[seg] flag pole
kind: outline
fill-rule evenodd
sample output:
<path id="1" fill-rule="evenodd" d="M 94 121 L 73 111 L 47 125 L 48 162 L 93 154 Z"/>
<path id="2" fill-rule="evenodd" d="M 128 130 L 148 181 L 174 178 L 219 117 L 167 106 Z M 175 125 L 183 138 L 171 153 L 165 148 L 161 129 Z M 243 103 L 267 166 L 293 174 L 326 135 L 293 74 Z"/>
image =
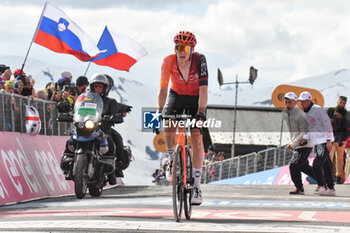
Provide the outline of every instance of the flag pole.
<path id="1" fill-rule="evenodd" d="M 85 78 L 86 76 L 86 75 L 91 63 L 91 60 L 88 65 L 84 74 Z"/>
<path id="2" fill-rule="evenodd" d="M 91 60 L 88 65 L 84 74 L 85 77 L 86 75 L 91 63 Z M 98 43 L 99 44 L 101 39 L 104 32 L 107 27 L 107 25 L 106 25 L 99 40 L 97 45 L 98 47 Z"/>
<path id="3" fill-rule="evenodd" d="M 29 48 L 28 49 L 24 60 L 21 68 L 19 76 L 20 75 L 21 75 L 23 71 L 26 61 L 30 51 L 31 47 L 33 43 L 33 40 L 30 44 Z"/>
<path id="4" fill-rule="evenodd" d="M 47 1 L 45 4 L 42 12 L 36 29 L 31 42 L 28 49 L 24 60 L 20 71 L 20 75 L 22 74 L 25 64 L 29 54 L 30 50 L 35 39 L 38 31 L 39 30 L 39 26 L 41 23 L 45 9 L 48 3 Z"/>

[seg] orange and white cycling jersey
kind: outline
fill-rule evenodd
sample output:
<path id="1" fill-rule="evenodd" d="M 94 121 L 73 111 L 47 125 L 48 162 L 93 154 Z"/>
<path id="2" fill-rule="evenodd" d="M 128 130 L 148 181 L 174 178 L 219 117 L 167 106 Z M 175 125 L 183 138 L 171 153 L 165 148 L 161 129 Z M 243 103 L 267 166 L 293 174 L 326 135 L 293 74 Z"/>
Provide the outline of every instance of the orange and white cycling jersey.
<path id="1" fill-rule="evenodd" d="M 208 85 L 208 74 L 207 65 L 206 61 L 205 56 L 196 52 L 192 54 L 192 62 L 190 67 L 189 76 L 187 81 L 183 78 L 177 64 L 176 55 L 172 54 L 164 58 L 161 70 L 160 88 L 168 88 L 169 79 L 171 78 L 171 90 L 175 91 L 178 95 L 182 95 L 199 96 L 199 86 Z"/>

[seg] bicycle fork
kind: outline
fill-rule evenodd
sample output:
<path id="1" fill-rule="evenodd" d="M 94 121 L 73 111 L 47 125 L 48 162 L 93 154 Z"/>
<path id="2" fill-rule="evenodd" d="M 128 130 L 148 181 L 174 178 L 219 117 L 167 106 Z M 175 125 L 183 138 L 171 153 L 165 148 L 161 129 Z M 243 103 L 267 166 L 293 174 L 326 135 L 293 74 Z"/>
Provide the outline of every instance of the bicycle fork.
<path id="1" fill-rule="evenodd" d="M 177 146 L 175 151 L 177 151 L 177 149 L 180 145 L 182 152 L 183 170 L 183 184 L 186 185 L 187 181 L 187 177 L 186 168 L 187 164 L 186 163 L 186 158 L 185 141 L 185 137 L 183 132 L 182 130 L 179 134 L 178 139 Z M 174 168 L 175 164 L 173 164 L 172 170 L 172 174 L 174 174 Z M 173 175 L 171 178 L 171 184 L 173 184 Z"/>

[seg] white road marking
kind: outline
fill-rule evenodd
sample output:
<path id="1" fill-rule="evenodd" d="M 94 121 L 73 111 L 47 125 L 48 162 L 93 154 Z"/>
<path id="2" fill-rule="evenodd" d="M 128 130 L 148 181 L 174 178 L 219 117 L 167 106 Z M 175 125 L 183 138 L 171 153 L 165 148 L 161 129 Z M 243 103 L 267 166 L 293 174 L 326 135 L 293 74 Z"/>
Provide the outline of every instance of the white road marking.
<path id="1" fill-rule="evenodd" d="M 284 224 L 263 224 L 265 225 L 230 223 L 211 223 L 187 221 L 182 221 L 181 223 L 177 223 L 172 220 L 159 222 L 155 221 L 136 221 L 114 220 L 71 220 L 47 221 L 41 220 L 43 221 L 16 221 L 14 225 L 14 221 L 4 222 L 0 222 L 0 232 L 13 229 L 30 231 L 31 230 L 47 230 L 51 229 L 55 231 L 71 230 L 90 231 L 95 229 L 104 230 L 156 230 L 184 232 L 185 231 L 222 232 L 302 232 L 315 232 L 314 226 L 298 224 L 294 224 L 291 226 Z M 350 232 L 350 227 L 338 226 L 327 226 L 321 225 L 317 227 L 317 232 L 334 232 L 345 233 Z"/>

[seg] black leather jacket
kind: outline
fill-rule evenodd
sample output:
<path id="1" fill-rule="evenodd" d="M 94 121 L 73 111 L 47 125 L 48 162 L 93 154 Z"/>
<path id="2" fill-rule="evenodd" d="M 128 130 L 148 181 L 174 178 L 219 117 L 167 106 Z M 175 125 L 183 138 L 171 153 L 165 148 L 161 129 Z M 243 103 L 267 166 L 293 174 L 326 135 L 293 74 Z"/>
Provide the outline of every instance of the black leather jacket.
<path id="1" fill-rule="evenodd" d="M 125 112 L 129 112 L 131 109 L 131 107 L 130 106 L 119 103 L 114 99 L 107 97 L 102 97 L 104 105 L 103 108 L 102 116 L 108 115 L 111 116 L 115 116 L 120 117 L 121 114 Z M 114 123 L 107 122 L 103 122 L 101 126 L 100 127 L 105 134 L 111 135 L 111 129 L 114 124 Z"/>
<path id="2" fill-rule="evenodd" d="M 346 109 L 340 109 L 336 107 L 337 108 L 329 108 L 327 112 L 330 118 L 330 119 L 334 120 L 332 122 L 333 131 L 336 143 L 337 142 L 341 142 L 346 141 L 346 140 L 348 136 L 347 130 L 348 132 L 347 117 L 347 113 Z M 336 113 L 342 114 L 341 115 L 340 119 L 336 117 Z"/>

